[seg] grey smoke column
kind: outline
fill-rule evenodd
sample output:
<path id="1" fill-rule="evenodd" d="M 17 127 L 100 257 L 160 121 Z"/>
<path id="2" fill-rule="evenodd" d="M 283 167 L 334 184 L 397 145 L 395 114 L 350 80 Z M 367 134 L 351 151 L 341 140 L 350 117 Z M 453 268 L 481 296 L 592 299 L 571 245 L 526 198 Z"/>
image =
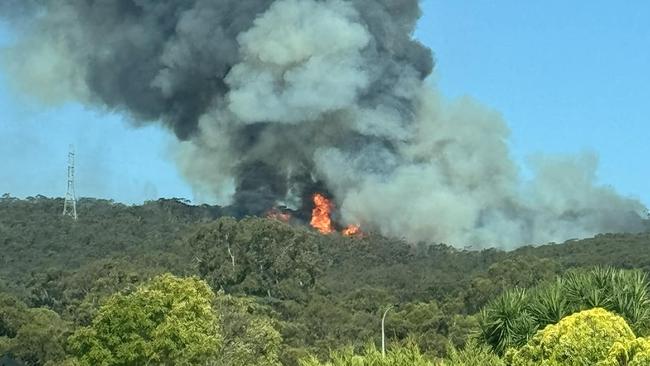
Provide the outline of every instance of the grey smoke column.
<path id="1" fill-rule="evenodd" d="M 594 184 L 593 158 L 540 159 L 536 181 L 526 184 L 521 181 L 506 149 L 507 129 L 496 113 L 469 100 L 446 102 L 422 82 L 433 70 L 432 52 L 411 37 L 420 13 L 418 0 L 191 0 L 179 1 L 133 0 L 45 0 L 4 6 L 15 14 L 33 14 L 18 25 L 23 37 L 19 45 L 8 51 L 4 63 L 19 85 L 27 85 L 32 93 L 50 102 L 70 98 L 129 115 L 136 124 L 161 122 L 175 132 L 181 142 L 178 155 L 179 167 L 201 196 L 231 201 L 239 213 L 259 214 L 278 203 L 300 204 L 299 200 L 315 186 L 321 186 L 334 195 L 343 219 L 389 235 L 405 236 L 410 240 L 444 241 L 460 245 L 511 245 L 589 235 L 603 231 L 641 230 L 643 205 Z"/>

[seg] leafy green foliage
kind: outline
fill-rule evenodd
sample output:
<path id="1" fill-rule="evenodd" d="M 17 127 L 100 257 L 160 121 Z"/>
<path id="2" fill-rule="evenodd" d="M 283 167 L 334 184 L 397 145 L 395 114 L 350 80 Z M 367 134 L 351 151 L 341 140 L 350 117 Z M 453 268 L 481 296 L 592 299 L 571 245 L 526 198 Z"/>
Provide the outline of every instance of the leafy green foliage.
<path id="1" fill-rule="evenodd" d="M 558 322 L 563 318 L 573 312 L 575 307 L 573 304 L 581 302 L 579 299 L 572 299 L 575 301 L 572 304 L 567 298 L 565 288 L 565 282 L 560 277 L 553 282 L 546 284 L 535 289 L 526 310 L 530 313 L 531 318 L 537 323 L 539 327 L 549 324 L 553 324 Z"/>
<path id="2" fill-rule="evenodd" d="M 392 335 L 406 345 L 412 343 L 425 350 L 425 354 L 432 356 L 444 355 L 448 348 L 449 343 L 456 346 L 462 345 L 470 333 L 477 327 L 475 317 L 461 315 L 449 316 L 435 300 L 427 303 L 409 303 L 402 306 L 390 313 L 386 324 Z"/>
<path id="3" fill-rule="evenodd" d="M 173 265 L 165 266 L 165 257 L 160 257 L 158 262 L 153 263 L 143 260 L 129 260 L 125 258 L 105 259 L 94 261 L 73 271 L 52 271 L 45 273 L 34 274 L 29 284 L 28 302 L 33 306 L 43 306 L 54 310 L 65 318 L 81 325 L 88 325 L 105 299 L 116 292 L 133 290 L 140 284 L 155 276 L 166 272 L 165 267 L 175 268 Z"/>
<path id="4" fill-rule="evenodd" d="M 181 279 L 170 275 L 162 275 L 145 284 L 132 293 L 114 295 L 103 305 L 89 327 L 80 328 L 70 339 L 70 347 L 83 365 L 143 365 L 148 364 L 171 365 L 196 365 L 215 360 L 223 341 L 219 331 L 218 317 L 212 308 L 214 294 L 206 283 L 196 278 Z"/>
<path id="5" fill-rule="evenodd" d="M 362 354 L 355 354 L 352 348 L 348 348 L 342 351 L 334 352 L 330 355 L 331 360 L 324 363 L 320 362 L 317 358 L 312 356 L 301 361 L 300 366 L 433 366 L 433 363 L 424 357 L 416 346 L 412 345 L 390 349 L 384 357 L 381 352 L 373 344 L 366 348 Z"/>
<path id="6" fill-rule="evenodd" d="M 232 292 L 243 292 L 250 295 L 297 299 L 302 297 L 303 291 L 297 290 L 313 287 L 321 267 L 318 242 L 319 236 L 304 229 L 297 229 L 276 220 L 253 218 L 247 218 L 238 222 L 234 219 L 226 217 L 200 227 L 188 240 L 195 252 L 198 263 L 198 271 L 213 287 Z"/>
<path id="7" fill-rule="evenodd" d="M 0 243 L 2 247 L 0 273 L 4 278 L 22 280 L 17 284 L 22 285 L 29 281 L 31 272 L 48 272 L 52 270 L 73 270 L 98 259 L 118 257 L 139 259 L 143 257 L 153 258 L 163 263 L 183 265 L 189 264 L 191 259 L 180 241 L 188 232 L 190 225 L 209 220 L 218 214 L 219 209 L 205 206 L 191 206 L 177 199 L 152 201 L 139 206 L 129 206 L 106 200 L 82 198 L 78 201 L 79 220 L 75 222 L 61 215 L 64 199 L 52 199 L 40 196 L 20 200 L 9 196 L 3 196 L 0 200 Z M 167 268 L 168 271 L 177 272 L 176 268 Z"/>
<path id="8" fill-rule="evenodd" d="M 18 329 L 11 352 L 28 365 L 51 365 L 66 358 L 66 352 L 64 348 L 64 343 L 66 339 L 70 328 L 68 324 L 60 319 L 57 313 L 47 309 L 30 309 L 28 312 L 28 319 L 23 326 Z"/>
<path id="9" fill-rule="evenodd" d="M 0 293 L 0 337 L 7 337 L 11 338 L 15 337 L 18 329 L 26 320 L 26 315 L 27 307 L 25 304 L 14 297 L 9 295 Z"/>
<path id="10" fill-rule="evenodd" d="M 470 290 L 467 293 L 467 297 L 466 301 L 470 304 L 468 309 L 471 313 L 479 311 L 492 298 L 507 289 L 515 287 L 522 288 L 530 288 L 542 282 L 546 282 L 555 278 L 560 272 L 560 267 L 558 263 L 550 259 L 525 256 L 518 256 L 502 260 L 491 265 L 488 269 L 485 275 L 477 276 L 472 282 Z"/>
<path id="11" fill-rule="evenodd" d="M 555 258 L 564 268 L 592 266 L 609 266 L 626 269 L 637 269 L 642 270 L 646 273 L 650 271 L 650 253 L 647 249 L 650 238 L 650 220 L 648 220 L 648 229 L 645 233 L 629 234 L 624 233 L 610 234 L 600 234 L 594 237 L 580 240 L 569 240 L 561 245 L 551 244 L 536 247 L 528 246 L 517 249 L 511 254 L 519 256 L 533 256 L 539 258 Z"/>
<path id="12" fill-rule="evenodd" d="M 479 318 L 479 322 L 481 329 L 481 337 L 482 341 L 491 346 L 495 352 L 501 355 L 509 348 L 522 345 L 528 340 L 528 336 L 534 329 L 534 324 L 527 311 L 529 301 L 527 292 L 522 289 L 514 289 L 503 294 L 496 299 L 483 309 Z"/>
<path id="13" fill-rule="evenodd" d="M 504 361 L 497 356 L 490 348 L 484 345 L 481 345 L 472 340 L 461 350 L 452 347 L 446 360 L 442 364 L 442 366 L 505 366 Z"/>
<path id="14" fill-rule="evenodd" d="M 595 307 L 601 307 L 620 315 L 625 319 L 636 332 L 643 335 L 647 333 L 650 314 L 650 306 L 647 276 L 641 272 L 598 267 L 590 270 L 570 271 L 553 282 L 543 284 L 527 291 L 518 289 L 508 291 L 494 300 L 482 310 L 479 320 L 481 331 L 481 340 L 492 347 L 498 354 L 503 354 L 507 348 L 521 346 L 540 329 L 547 325 L 556 323 L 570 314 Z"/>
<path id="15" fill-rule="evenodd" d="M 650 339 L 646 338 L 637 338 L 632 341 L 616 342 L 611 348 L 606 358 L 599 362 L 597 366 L 642 366 L 650 364 Z"/>
<path id="16" fill-rule="evenodd" d="M 216 361 L 216 366 L 244 366 L 253 365 L 280 366 L 279 356 L 282 339 L 280 333 L 276 330 L 277 325 L 272 316 L 272 310 L 259 304 L 250 298 L 240 298 L 227 295 L 219 294 L 216 299 L 214 307 L 219 316 L 220 333 L 225 341 Z"/>
<path id="17" fill-rule="evenodd" d="M 10 353 L 27 365 L 53 365 L 64 360 L 66 356 L 65 343 L 70 330 L 70 324 L 64 321 L 53 311 L 41 308 L 28 308 L 25 304 L 14 298 L 0 293 L 0 355 Z"/>
<path id="18" fill-rule="evenodd" d="M 648 291 L 649 282 L 646 274 L 639 271 L 629 271 L 619 270 L 609 267 L 598 267 L 588 272 L 572 271 L 567 274 L 563 283 L 564 292 L 568 303 L 575 310 L 579 310 L 594 307 L 603 307 L 624 317 L 634 330 L 642 334 L 646 334 L 648 323 L 650 319 L 650 295 Z"/>
<path id="19" fill-rule="evenodd" d="M 624 342 L 633 340 L 635 337 L 632 331 L 624 319 L 601 308 L 597 308 L 589 310 L 585 310 L 566 317 L 556 324 L 547 326 L 544 330 L 539 331 L 527 344 L 520 348 L 510 350 L 506 356 L 507 362 L 512 366 L 531 366 L 535 365 L 550 366 L 575 366 L 594 365 L 605 358 L 608 354 L 609 350 L 615 342 Z"/>
<path id="20" fill-rule="evenodd" d="M 430 360 L 446 356 L 449 343 L 461 350 L 477 326 L 477 312 L 501 293 L 515 287 L 529 288 L 527 311 L 542 324 L 551 324 L 574 311 L 563 291 L 537 297 L 538 283 L 552 283 L 555 276 L 573 267 L 599 264 L 650 270 L 649 234 L 608 234 L 589 239 L 533 248 L 528 247 L 509 252 L 492 249 L 480 251 L 458 250 L 443 244 L 422 243 L 414 244 L 369 233 L 364 238 L 348 238 L 336 234 L 323 236 L 299 225 L 290 225 L 258 218 L 212 220 L 225 212 L 218 207 L 189 205 L 181 199 L 151 201 L 139 206 L 127 206 L 105 200 L 81 199 L 78 205 L 80 219 L 76 222 L 61 216 L 63 201 L 39 196 L 21 200 L 5 195 L 0 201 L 0 291 L 10 294 L 23 305 L 17 316 L 0 319 L 0 330 L 9 328 L 9 335 L 0 336 L 0 347 L 6 350 L 20 327 L 11 326 L 26 319 L 29 308 L 47 308 L 57 313 L 69 329 L 90 328 L 113 293 L 131 294 L 153 277 L 166 273 L 182 276 L 200 275 L 217 291 L 222 290 L 227 294 L 217 296 L 215 308 L 222 299 L 230 304 L 217 310 L 224 347 L 219 355 L 223 364 L 230 349 L 251 350 L 230 357 L 248 361 L 255 357 L 292 366 L 309 353 L 324 360 L 331 350 L 348 344 L 359 350 L 368 342 L 378 342 L 381 313 L 387 304 L 400 303 L 400 308 L 390 312 L 386 320 L 388 343 L 395 347 L 414 342 Z M 639 334 L 644 335 L 644 312 L 633 311 L 644 290 L 637 286 L 636 296 L 619 297 L 618 306 Z M 534 335 L 534 329 L 512 334 L 522 342 Z M 589 298 L 592 304 L 602 300 L 598 292 Z M 255 338 L 270 346 L 261 348 Z"/>

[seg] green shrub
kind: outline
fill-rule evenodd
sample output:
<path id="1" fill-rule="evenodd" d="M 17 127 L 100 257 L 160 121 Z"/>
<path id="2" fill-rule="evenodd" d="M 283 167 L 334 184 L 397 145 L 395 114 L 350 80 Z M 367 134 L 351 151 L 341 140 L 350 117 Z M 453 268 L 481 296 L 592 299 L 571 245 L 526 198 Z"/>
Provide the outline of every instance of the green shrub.
<path id="1" fill-rule="evenodd" d="M 527 344 L 518 349 L 512 349 L 507 352 L 506 359 L 510 366 L 532 366 L 536 365 L 549 366 L 579 366 L 594 365 L 605 359 L 615 342 L 628 342 L 635 339 L 633 332 L 623 318 L 600 308 L 596 308 L 577 313 L 564 318 L 556 324 L 547 326 L 544 330 L 539 331 Z"/>
<path id="2" fill-rule="evenodd" d="M 198 365 L 214 361 L 223 341 L 219 331 L 218 318 L 212 307 L 215 295 L 205 282 L 196 278 L 179 278 L 166 274 L 155 278 L 130 294 L 115 294 L 99 310 L 97 315 L 93 320 L 91 326 L 79 329 L 70 339 L 70 348 L 78 358 L 81 365 Z"/>
<path id="3" fill-rule="evenodd" d="M 641 366 L 650 365 L 650 339 L 646 338 L 638 338 L 631 341 L 625 342 L 617 342 L 612 346 L 606 359 L 600 362 L 597 366 Z"/>
<path id="4" fill-rule="evenodd" d="M 479 319 L 480 341 L 489 346 L 498 354 L 502 355 L 506 349 L 519 347 L 526 343 L 536 332 L 550 324 L 554 324 L 570 314 L 597 307 L 605 309 L 621 316 L 638 335 L 647 335 L 650 318 L 650 295 L 648 291 L 648 280 L 646 275 L 639 271 L 620 270 L 607 267 L 599 267 L 586 271 L 571 271 L 551 283 L 546 283 L 527 291 L 519 289 L 507 291 L 491 302 L 482 310 Z"/>
<path id="5" fill-rule="evenodd" d="M 71 324 L 61 319 L 58 314 L 48 309 L 40 308 L 29 308 L 22 302 L 10 296 L 0 293 L 0 357 L 8 352 L 21 362 L 27 365 L 51 365 L 58 364 L 66 358 L 65 343 L 70 332 Z"/>
<path id="6" fill-rule="evenodd" d="M 524 289 L 516 289 L 506 292 L 494 300 L 486 307 L 481 312 L 479 319 L 479 326 L 481 331 L 479 339 L 491 347 L 497 354 L 501 355 L 509 348 L 523 345 L 527 340 L 529 335 L 532 331 L 533 324 L 528 312 L 527 308 L 529 301 L 529 295 Z"/>
<path id="7" fill-rule="evenodd" d="M 638 334 L 645 334 L 650 320 L 650 296 L 648 292 L 648 280 L 646 274 L 637 270 L 622 270 L 609 267 L 598 267 L 588 271 L 571 271 L 561 280 L 564 295 L 569 306 L 573 312 L 597 307 L 598 306 L 621 315 Z"/>
<path id="8" fill-rule="evenodd" d="M 366 348 L 362 354 L 356 354 L 351 347 L 341 351 L 331 353 L 331 361 L 323 363 L 315 357 L 311 356 L 305 359 L 301 360 L 300 365 L 303 366 L 433 366 L 432 362 L 426 359 L 416 345 L 410 345 L 394 348 L 387 352 L 384 358 L 381 352 L 373 345 Z"/>
<path id="9" fill-rule="evenodd" d="M 452 346 L 446 359 L 443 361 L 442 366 L 505 366 L 504 361 L 499 358 L 496 354 L 494 354 L 490 348 L 484 345 L 480 345 L 473 341 L 469 341 L 462 350 L 459 350 Z"/>

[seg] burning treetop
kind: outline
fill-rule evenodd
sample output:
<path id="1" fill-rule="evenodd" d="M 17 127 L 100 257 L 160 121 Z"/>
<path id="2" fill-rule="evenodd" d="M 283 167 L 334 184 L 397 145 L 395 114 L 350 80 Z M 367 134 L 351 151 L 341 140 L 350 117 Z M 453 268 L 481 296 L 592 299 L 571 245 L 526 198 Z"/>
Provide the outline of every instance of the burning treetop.
<path id="1" fill-rule="evenodd" d="M 180 169 L 200 197 L 218 201 L 231 201 L 236 215 L 261 215 L 280 203 L 311 199 L 314 184 L 336 197 L 337 210 L 344 222 L 361 222 L 367 229 L 413 241 L 447 242 L 460 246 L 510 246 L 588 236 L 601 232 L 642 231 L 645 208 L 638 200 L 622 197 L 611 189 L 596 184 L 596 157 L 589 155 L 575 157 L 538 159 L 532 166 L 536 178 L 523 182 L 508 152 L 508 129 L 497 113 L 467 98 L 449 103 L 423 82 L 433 69 L 432 52 L 412 37 L 421 11 L 418 0 L 214 0 L 157 1 L 41 0 L 0 2 L 0 15 L 32 14 L 18 22 L 18 41 L 3 58 L 16 84 L 49 101 L 76 100 L 129 115 L 137 124 L 158 121 L 175 132 L 180 141 L 177 155 Z M 324 218 L 326 206 L 320 206 L 319 230 L 333 230 Z"/>
<path id="2" fill-rule="evenodd" d="M 331 217 L 332 203 L 326 197 L 319 193 L 318 193 L 313 196 L 314 207 L 312 211 L 312 217 L 310 222 L 311 226 L 318 230 L 320 232 L 324 234 L 328 234 L 333 232 L 334 230 L 332 226 Z"/>

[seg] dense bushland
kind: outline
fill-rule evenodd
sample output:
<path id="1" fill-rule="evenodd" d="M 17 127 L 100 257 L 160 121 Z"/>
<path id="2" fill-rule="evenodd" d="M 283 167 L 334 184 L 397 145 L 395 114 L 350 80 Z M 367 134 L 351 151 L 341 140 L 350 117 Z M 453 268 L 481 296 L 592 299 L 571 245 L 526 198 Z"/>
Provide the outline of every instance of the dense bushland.
<path id="1" fill-rule="evenodd" d="M 605 234 L 595 238 L 505 252 L 494 249 L 480 251 L 460 250 L 438 243 L 411 244 L 369 233 L 362 238 L 316 234 L 307 227 L 258 218 L 235 219 L 219 217 L 223 211 L 219 207 L 191 206 L 181 200 L 158 200 L 139 206 L 127 206 L 104 200 L 82 199 L 79 203 L 80 218 L 76 223 L 60 215 L 63 200 L 38 197 L 20 200 L 5 195 L 0 201 L 0 316 L 0 354 L 7 352 L 30 365 L 83 360 L 91 345 L 80 343 L 79 332 L 91 332 L 111 304 L 125 304 L 155 286 L 156 279 L 172 277 L 182 281 L 193 277 L 208 285 L 213 297 L 210 301 L 219 326 L 219 355 L 209 362 L 225 364 L 239 358 L 244 365 L 260 359 L 266 364 L 316 365 L 352 357 L 369 360 L 377 355 L 380 337 L 380 317 L 388 305 L 399 304 L 386 317 L 386 333 L 390 354 L 393 358 L 420 357 L 425 364 L 439 362 L 446 357 L 446 365 L 500 365 L 507 350 L 522 347 L 548 324 L 555 324 L 570 314 L 599 306 L 620 315 L 638 335 L 643 335 L 648 314 L 635 308 L 645 300 L 643 273 L 650 268 L 650 234 Z M 610 281 L 588 276 L 582 268 L 598 265 L 641 270 L 637 272 L 619 272 L 612 269 L 599 269 Z M 613 353 L 643 353 L 644 342 L 624 340 Z M 591 289 L 603 285 L 604 292 L 577 292 L 576 281 L 593 281 Z M 502 338 L 493 329 L 500 320 L 509 327 Z M 34 340 L 45 339 L 48 346 L 38 350 Z M 98 339 L 93 349 L 106 349 Z M 622 291 L 617 281 L 629 283 Z"/>

